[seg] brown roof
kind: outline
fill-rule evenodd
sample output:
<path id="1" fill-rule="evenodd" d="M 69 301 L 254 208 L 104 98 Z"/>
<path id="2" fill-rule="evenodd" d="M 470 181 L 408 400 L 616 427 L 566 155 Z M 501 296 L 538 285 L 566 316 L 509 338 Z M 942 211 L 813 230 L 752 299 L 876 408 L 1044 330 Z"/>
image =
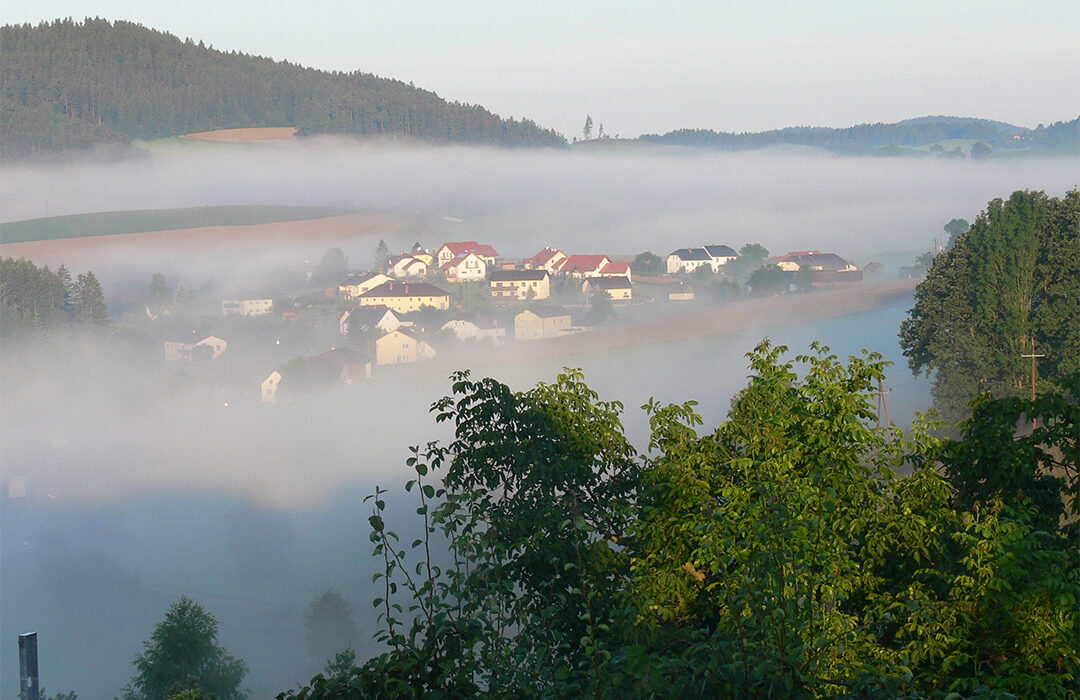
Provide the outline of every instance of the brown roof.
<path id="1" fill-rule="evenodd" d="M 606 260 L 611 261 L 604 255 L 571 255 L 561 262 L 559 266 L 560 271 L 565 273 L 572 272 L 590 272 L 598 269 Z"/>

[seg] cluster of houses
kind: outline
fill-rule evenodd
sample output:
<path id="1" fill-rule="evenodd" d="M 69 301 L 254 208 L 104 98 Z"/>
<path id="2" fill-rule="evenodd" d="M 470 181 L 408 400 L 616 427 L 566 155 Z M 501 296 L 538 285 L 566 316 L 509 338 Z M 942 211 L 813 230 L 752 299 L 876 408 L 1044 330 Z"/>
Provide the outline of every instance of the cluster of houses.
<path id="1" fill-rule="evenodd" d="M 555 278 L 578 283 L 586 300 L 602 294 L 613 301 L 626 302 L 633 300 L 631 263 L 600 254 L 570 254 L 550 246 L 521 261 L 502 260 L 491 245 L 470 241 L 445 242 L 433 254 L 417 245 L 412 251 L 391 256 L 382 270 L 348 276 L 333 292 L 346 304 L 337 321 L 341 335 L 369 334 L 375 351 L 365 358 L 345 347 L 306 360 L 323 377 L 346 384 L 371 375 L 372 366 L 410 364 L 434 357 L 443 338 L 497 345 L 511 339 L 522 341 L 556 337 L 580 331 L 567 310 L 549 303 Z M 814 287 L 856 284 L 862 281 L 862 272 L 835 254 L 813 250 L 792 252 L 768 260 L 790 275 L 800 270 L 812 270 Z M 666 273 L 673 276 L 692 274 L 707 266 L 712 273 L 723 273 L 739 254 L 727 245 L 703 245 L 677 249 L 666 257 Z M 495 310 L 462 312 L 434 323 L 430 310 L 450 312 L 452 295 L 435 282 L 450 284 L 486 282 Z M 178 341 L 165 343 L 166 359 L 176 362 L 192 362 L 220 357 L 228 345 L 224 340 L 211 336 L 195 342 Z M 222 315 L 261 316 L 275 311 L 272 299 L 230 299 L 222 301 Z M 275 370 L 262 382 L 263 401 L 275 402 L 282 379 L 281 370 Z M 692 286 L 675 280 L 667 296 L 671 300 L 693 299 Z"/>

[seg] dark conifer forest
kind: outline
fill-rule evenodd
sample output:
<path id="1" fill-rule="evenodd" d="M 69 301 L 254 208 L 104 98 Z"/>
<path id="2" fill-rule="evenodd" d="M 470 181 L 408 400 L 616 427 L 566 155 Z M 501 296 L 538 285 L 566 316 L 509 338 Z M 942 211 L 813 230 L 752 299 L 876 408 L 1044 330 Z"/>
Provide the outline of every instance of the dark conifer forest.
<path id="1" fill-rule="evenodd" d="M 130 22 L 90 19 L 80 22 L 68 19 L 35 25 L 4 26 L 0 31 L 4 58 L 0 74 L 0 141 L 4 158 L 19 158 L 96 146 L 124 146 L 134 139 L 153 139 L 221 128 L 295 126 L 300 135 L 335 134 L 441 143 L 473 143 L 509 146 L 565 146 L 563 137 L 528 120 L 505 119 L 477 105 L 448 102 L 432 92 L 363 72 L 328 72 L 233 51 L 226 52 Z"/>

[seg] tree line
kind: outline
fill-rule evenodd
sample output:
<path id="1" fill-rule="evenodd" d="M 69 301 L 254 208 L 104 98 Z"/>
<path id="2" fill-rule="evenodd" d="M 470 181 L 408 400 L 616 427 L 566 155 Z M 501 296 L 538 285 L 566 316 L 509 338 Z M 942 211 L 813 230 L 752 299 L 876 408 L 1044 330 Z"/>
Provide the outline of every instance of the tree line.
<path id="1" fill-rule="evenodd" d="M 233 51 L 226 52 L 130 22 L 93 19 L 78 22 L 68 19 L 35 25 L 11 25 L 0 28 L 0 42 L 4 47 L 4 61 L 0 69 L 0 136 L 4 157 L 21 157 L 104 144 L 121 145 L 132 139 L 149 139 L 228 127 L 295 126 L 301 135 L 344 134 L 438 142 L 488 143 L 509 146 L 565 146 L 565 140 L 552 130 L 539 128 L 533 121 L 502 118 L 477 105 L 448 102 L 432 92 L 401 82 L 361 72 L 328 72 Z"/>
<path id="2" fill-rule="evenodd" d="M 934 407 L 953 422 L 964 415 L 971 397 L 985 391 L 999 397 L 1029 395 L 1032 390 L 1028 354 L 1043 354 L 1036 362 L 1037 389 L 1055 387 L 1080 370 L 1080 192 L 1074 189 L 1061 198 L 1051 197 L 1042 192 L 1016 191 L 1007 199 L 994 199 L 969 228 L 964 220 L 955 220 L 946 249 L 933 257 L 925 279 L 916 288 L 915 303 L 900 329 L 901 345 L 913 373 L 925 372 L 933 377 Z"/>
<path id="3" fill-rule="evenodd" d="M 96 275 L 91 271 L 79 274 L 73 279 L 69 270 L 63 264 L 54 272 L 46 266 L 39 268 L 26 259 L 1 258 L 0 263 L 0 335 L 11 336 L 31 331 L 42 332 L 67 324 L 82 324 L 92 326 L 103 326 L 109 322 L 109 313 L 104 294 Z"/>
<path id="4" fill-rule="evenodd" d="M 1072 121 L 1055 123 L 1046 128 L 1041 124 L 1034 130 L 984 119 L 935 117 L 927 117 L 888 124 L 882 123 L 862 124 L 844 128 L 812 127 L 792 127 L 761 132 L 721 132 L 705 129 L 681 129 L 662 134 L 644 134 L 638 139 L 645 143 L 734 151 L 751 150 L 780 145 L 802 145 L 846 152 L 875 152 L 895 146 L 921 147 L 950 139 L 975 139 L 985 149 L 992 147 L 997 150 L 1025 147 L 1037 150 L 1080 150 L 1080 117 Z M 1019 134 L 1028 141 L 1012 139 Z"/>

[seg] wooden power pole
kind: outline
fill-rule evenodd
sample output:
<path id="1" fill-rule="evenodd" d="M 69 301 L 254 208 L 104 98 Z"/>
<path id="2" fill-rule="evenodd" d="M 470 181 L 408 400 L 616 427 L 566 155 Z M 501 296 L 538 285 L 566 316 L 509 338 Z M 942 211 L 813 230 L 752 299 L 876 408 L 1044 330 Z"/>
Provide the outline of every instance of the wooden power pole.
<path id="1" fill-rule="evenodd" d="M 1031 399 L 1033 403 L 1036 399 L 1036 358 L 1040 358 L 1045 357 L 1045 354 L 1035 354 L 1035 341 L 1032 333 L 1031 338 L 1031 354 L 1021 354 L 1021 358 L 1030 358 L 1031 362 Z M 1033 429 L 1037 429 L 1037 418 L 1033 416 Z"/>
<path id="2" fill-rule="evenodd" d="M 887 402 L 887 394 L 892 392 L 892 390 L 884 391 L 882 380 L 878 380 L 878 390 L 877 394 L 878 398 L 878 428 L 882 427 L 882 414 L 884 411 L 885 425 L 887 426 L 891 426 L 891 420 L 889 413 Z"/>

